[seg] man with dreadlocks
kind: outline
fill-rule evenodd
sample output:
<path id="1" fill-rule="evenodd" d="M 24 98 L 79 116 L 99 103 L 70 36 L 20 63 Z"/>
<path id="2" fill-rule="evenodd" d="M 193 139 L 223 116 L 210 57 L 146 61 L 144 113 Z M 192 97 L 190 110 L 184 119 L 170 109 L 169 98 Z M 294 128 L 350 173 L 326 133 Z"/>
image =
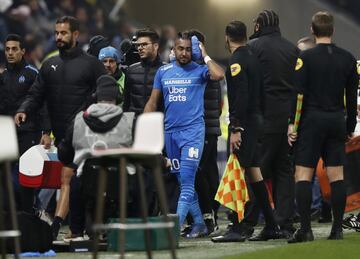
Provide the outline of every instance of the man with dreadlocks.
<path id="1" fill-rule="evenodd" d="M 284 234 L 289 235 L 293 230 L 291 219 L 294 211 L 294 179 L 293 172 L 289 150 L 290 148 L 287 142 L 287 129 L 291 99 L 294 89 L 295 67 L 298 55 L 298 49 L 281 35 L 279 25 L 279 17 L 273 10 L 263 10 L 254 21 L 254 34 L 250 37 L 249 46 L 258 58 L 260 62 L 264 77 L 265 106 L 264 113 L 264 134 L 262 144 L 262 148 L 261 170 L 264 178 L 271 179 L 273 184 L 273 198 L 275 206 L 275 216 Z M 257 238 L 253 238 L 253 240 L 267 240 L 266 233 L 261 233 Z"/>

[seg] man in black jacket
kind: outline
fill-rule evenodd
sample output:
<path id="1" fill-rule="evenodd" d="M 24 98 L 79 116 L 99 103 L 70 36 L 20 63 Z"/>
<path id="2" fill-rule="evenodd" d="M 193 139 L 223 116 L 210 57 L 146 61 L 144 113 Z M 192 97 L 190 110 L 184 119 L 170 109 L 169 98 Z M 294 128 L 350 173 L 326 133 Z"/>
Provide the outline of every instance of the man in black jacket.
<path id="1" fill-rule="evenodd" d="M 6 68 L 1 75 L 0 90 L 0 114 L 3 115 L 14 116 L 17 110 L 24 100 L 31 86 L 35 80 L 39 70 L 28 64 L 24 59 L 25 50 L 23 46 L 23 40 L 19 35 L 11 34 L 7 36 L 5 43 L 5 54 L 7 61 Z M 17 128 L 17 133 L 19 149 L 19 154 L 21 155 L 28 149 L 34 145 L 38 144 L 41 140 L 41 144 L 49 146 L 51 142 L 49 137 L 46 134 L 42 139 L 42 131 L 47 132 L 50 128 L 48 118 L 45 109 L 42 109 L 41 113 L 33 114 L 29 117 L 27 121 Z M 19 209 L 30 213 L 33 212 L 34 194 L 34 189 L 21 186 L 19 186 L 20 196 L 20 204 Z M 16 183 L 18 183 L 18 174 L 17 172 L 14 178 Z"/>
<path id="2" fill-rule="evenodd" d="M 126 73 L 125 86 L 124 112 L 125 111 L 135 112 L 136 115 L 143 113 L 144 108 L 151 94 L 155 74 L 159 67 L 163 65 L 163 64 L 160 60 L 158 53 L 159 45 L 159 36 L 153 29 L 141 29 L 136 32 L 136 37 L 137 39 L 136 44 L 141 60 L 140 62 L 130 65 Z"/>
<path id="3" fill-rule="evenodd" d="M 292 218 L 294 211 L 294 179 L 291 158 L 289 155 L 290 148 L 287 142 L 287 128 L 291 98 L 294 90 L 295 66 L 298 54 L 298 48 L 281 36 L 279 25 L 279 16 L 273 11 L 265 10 L 259 14 L 255 21 L 254 34 L 249 38 L 251 39 L 248 43 L 254 53 L 260 61 L 264 77 L 265 107 L 264 112 L 264 135 L 262 143 L 262 153 L 261 170 L 264 177 L 272 179 L 273 189 L 273 198 L 275 207 L 276 217 L 282 229 L 287 236 L 294 230 L 292 224 Z M 264 239 L 259 236 L 259 240 Z"/>
<path id="4" fill-rule="evenodd" d="M 64 16 L 57 20 L 55 26 L 55 36 L 57 48 L 59 49 L 59 55 L 52 57 L 45 61 L 39 72 L 37 79 L 31 88 L 28 95 L 15 116 L 15 121 L 18 126 L 26 121 L 27 117 L 35 113 L 44 102 L 47 103 L 52 127 L 52 131 L 55 137 L 55 146 L 65 137 L 65 132 L 69 124 L 74 118 L 79 111 L 83 110 L 92 103 L 92 95 L 95 91 L 96 87 L 96 81 L 99 76 L 106 73 L 103 64 L 94 57 L 83 52 L 77 45 L 77 39 L 79 35 L 79 23 L 77 19 L 69 16 Z M 74 172 L 72 168 L 65 165 L 62 170 L 62 180 L 61 193 L 57 210 L 52 227 L 55 239 L 62 221 L 66 216 L 68 211 L 70 185 L 69 184 Z"/>
<path id="5" fill-rule="evenodd" d="M 141 61 L 133 64 L 129 66 L 125 74 L 124 102 L 123 109 L 126 112 L 134 112 L 136 117 L 143 112 L 145 105 L 149 99 L 152 91 L 155 74 L 159 67 L 163 65 L 159 57 L 158 51 L 159 47 L 159 36 L 153 29 L 141 29 L 136 32 L 136 45 Z M 153 187 L 153 178 L 151 173 L 145 174 L 146 180 L 146 191 L 148 198 L 148 202 L 150 203 L 154 202 L 155 197 Z M 151 216 L 156 212 L 151 204 L 149 204 L 149 212 Z M 163 111 L 163 105 L 159 105 L 159 111 Z M 167 181 L 168 177 L 165 173 L 165 181 Z M 177 183 L 176 179 L 170 182 Z"/>

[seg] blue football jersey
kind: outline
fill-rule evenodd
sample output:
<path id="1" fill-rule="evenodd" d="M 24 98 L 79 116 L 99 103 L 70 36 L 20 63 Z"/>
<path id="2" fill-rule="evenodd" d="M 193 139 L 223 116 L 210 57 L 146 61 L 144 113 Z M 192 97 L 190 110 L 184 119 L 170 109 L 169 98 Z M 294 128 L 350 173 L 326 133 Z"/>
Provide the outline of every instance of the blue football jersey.
<path id="1" fill-rule="evenodd" d="M 183 66 L 178 65 L 175 61 L 159 68 L 155 76 L 154 83 L 154 88 L 161 90 L 163 95 L 165 108 L 165 132 L 173 132 L 195 124 L 204 123 L 204 90 L 209 77 L 208 67 L 205 65 L 200 65 L 194 62 L 188 64 Z"/>

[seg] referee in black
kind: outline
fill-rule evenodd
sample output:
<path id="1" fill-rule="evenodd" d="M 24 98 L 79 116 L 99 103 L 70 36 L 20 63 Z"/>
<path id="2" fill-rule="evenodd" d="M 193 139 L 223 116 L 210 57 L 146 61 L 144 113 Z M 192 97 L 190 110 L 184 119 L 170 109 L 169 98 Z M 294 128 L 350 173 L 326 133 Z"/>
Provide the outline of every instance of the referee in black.
<path id="1" fill-rule="evenodd" d="M 262 210 L 265 218 L 265 226 L 261 233 L 269 239 L 276 239 L 280 238 L 280 230 L 275 220 L 269 201 L 268 193 L 260 170 L 261 147 L 260 143 L 260 139 L 262 135 L 263 121 L 263 90 L 263 76 L 260 64 L 256 57 L 246 44 L 247 40 L 246 28 L 245 24 L 239 21 L 232 21 L 227 25 L 225 30 L 226 38 L 226 45 L 228 49 L 232 54 L 226 74 L 229 104 L 230 124 L 229 126 L 231 131 L 230 138 L 230 152 L 234 152 L 239 160 L 241 167 L 244 168 L 247 175 L 257 203 Z M 222 236 L 212 238 L 212 242 L 240 242 L 245 241 L 246 237 L 241 234 L 241 224 L 236 220 L 230 230 Z"/>
<path id="2" fill-rule="evenodd" d="M 348 52 L 338 47 L 331 42 L 334 29 L 334 19 L 330 13 L 322 11 L 316 13 L 312 18 L 311 29 L 316 41 L 316 47 L 302 52 L 297 62 L 296 68 L 297 84 L 297 94 L 303 94 L 303 103 L 301 119 L 297 135 L 293 130 L 293 124 L 289 124 L 288 135 L 289 144 L 295 141 L 296 189 L 296 198 L 301 219 L 301 227 L 288 242 L 292 243 L 312 241 L 314 237 L 311 228 L 311 223 L 310 211 L 312 194 L 311 187 L 311 179 L 319 158 L 323 158 L 331 187 L 331 203 L 334 217 L 332 228 L 328 239 L 343 239 L 342 222 L 346 201 L 346 192 L 343 177 L 343 168 L 345 157 L 345 142 L 352 134 L 355 128 L 356 122 L 357 91 L 358 77 L 355 58 Z M 346 104 L 344 107 L 344 91 L 345 93 Z"/>

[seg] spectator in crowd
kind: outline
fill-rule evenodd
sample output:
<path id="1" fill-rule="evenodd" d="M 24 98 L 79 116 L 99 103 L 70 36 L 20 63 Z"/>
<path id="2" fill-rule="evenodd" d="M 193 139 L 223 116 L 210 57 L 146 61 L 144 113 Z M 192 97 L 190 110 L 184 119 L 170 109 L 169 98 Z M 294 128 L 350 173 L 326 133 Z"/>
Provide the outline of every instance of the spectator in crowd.
<path id="1" fill-rule="evenodd" d="M 96 81 L 99 76 L 106 73 L 103 65 L 97 59 L 86 54 L 77 45 L 77 40 L 79 33 L 79 23 L 74 17 L 68 16 L 63 16 L 56 21 L 55 28 L 55 36 L 57 48 L 59 49 L 59 55 L 50 58 L 45 61 L 41 68 L 38 76 L 29 93 L 17 112 L 15 119 L 16 124 L 19 126 L 26 121 L 28 117 L 36 113 L 45 101 L 48 106 L 49 113 L 53 135 L 55 136 L 55 145 L 58 145 L 61 140 L 65 137 L 65 132 L 69 124 L 73 120 L 76 113 L 88 107 L 92 102 L 92 95 L 96 88 Z M 61 183 L 61 194 L 58 202 L 58 206 L 52 226 L 53 236 L 56 239 L 60 227 L 68 212 L 69 206 L 70 181 L 74 173 L 74 169 L 69 165 L 65 165 L 62 170 Z"/>
<path id="2" fill-rule="evenodd" d="M 123 71 L 121 70 L 119 66 L 121 62 L 122 58 L 122 57 L 119 51 L 113 47 L 109 46 L 104 48 L 100 50 L 98 58 L 103 63 L 105 68 L 107 71 L 108 75 L 110 75 L 114 77 L 117 82 L 117 83 L 119 90 L 119 97 L 120 99 L 118 101 L 119 105 L 122 105 L 123 99 L 124 89 L 125 79 L 125 75 Z"/>
<path id="3" fill-rule="evenodd" d="M 174 53 L 177 61 L 161 67 L 157 72 L 154 81 L 154 87 L 151 93 L 151 96 L 144 109 L 145 112 L 151 112 L 156 110 L 159 100 L 163 97 L 165 108 L 165 145 L 167 154 L 172 164 L 172 172 L 176 173 L 181 189 L 177 210 L 180 225 L 182 226 L 189 211 L 194 221 L 191 232 L 186 236 L 189 238 L 196 238 L 207 234 L 207 229 L 199 206 L 197 194 L 194 189 L 195 181 L 195 177 L 202 152 L 204 143 L 205 125 L 203 117 L 204 111 L 204 93 L 205 87 L 209 79 L 216 80 L 221 80 L 224 76 L 224 72 L 222 68 L 208 56 L 205 47 L 201 43 L 201 53 L 206 65 L 200 65 L 191 61 L 192 56 L 192 45 L 190 36 L 188 32 L 179 33 L 175 46 Z"/>
<path id="4" fill-rule="evenodd" d="M 226 75 L 228 93 L 230 121 L 230 152 L 235 153 L 250 182 L 250 185 L 256 199 L 256 203 L 261 208 L 265 218 L 265 226 L 257 238 L 261 236 L 264 241 L 270 239 L 276 239 L 280 238 L 280 231 L 272 211 L 270 204 L 267 190 L 260 170 L 261 148 L 261 129 L 263 125 L 264 99 L 263 76 L 260 63 L 247 45 L 247 36 L 245 24 L 239 21 L 232 21 L 225 28 L 227 49 L 232 53 Z M 243 229 L 237 218 L 230 229 L 225 235 L 212 238 L 212 242 L 242 242 L 246 240 L 246 236 L 242 234 Z"/>
<path id="5" fill-rule="evenodd" d="M 161 33 L 159 51 L 161 60 L 165 62 L 170 62 L 169 57 L 170 53 L 174 46 L 174 42 L 175 42 L 177 36 L 177 32 L 176 28 L 172 25 L 170 24 L 166 24 L 168 25 L 164 25 L 161 29 Z"/>
<path id="6" fill-rule="evenodd" d="M 110 45 L 110 43 L 109 39 L 101 35 L 94 35 L 89 41 L 87 52 L 89 54 L 97 58 L 101 49 L 106 47 Z"/>
<path id="7" fill-rule="evenodd" d="M 303 101 L 302 114 L 299 126 L 298 133 L 294 130 L 294 124 L 295 104 L 292 110 L 292 116 L 288 131 L 288 139 L 290 144 L 296 141 L 295 152 L 295 160 L 296 198 L 301 219 L 301 226 L 288 242 L 293 243 L 313 241 L 314 238 L 311 227 L 310 209 L 311 205 L 311 181 L 315 167 L 320 157 L 323 158 L 331 188 L 331 202 L 333 214 L 333 222 L 331 231 L 328 239 L 334 240 L 343 239 L 342 221 L 346 203 L 346 192 L 343 177 L 343 168 L 345 157 L 345 136 L 351 137 L 356 125 L 357 103 L 357 89 L 359 80 L 355 58 L 347 51 L 338 47 L 331 42 L 334 30 L 334 20 L 332 15 L 325 11 L 319 11 L 312 18 L 311 30 L 315 37 L 316 47 L 305 51 L 301 53 L 296 65 L 297 86 L 296 93 L 303 94 Z M 344 107 L 344 91 L 346 95 L 346 107 Z M 344 108 L 347 116 L 345 120 Z"/>
<path id="8" fill-rule="evenodd" d="M 5 71 L 0 76 L 0 114 L 3 115 L 14 116 L 17 110 L 25 99 L 31 86 L 34 82 L 38 74 L 38 70 L 26 62 L 24 58 L 25 52 L 24 43 L 22 37 L 16 34 L 9 34 L 5 41 L 5 54 L 7 62 Z M 43 108 L 41 112 L 29 115 L 28 119 L 17 128 L 17 134 L 20 156 L 29 148 L 39 143 L 43 144 L 47 147 L 51 145 L 51 140 L 47 134 L 50 128 L 50 126 L 47 111 Z M 19 185 L 18 178 L 18 163 L 13 171 L 16 173 L 13 178 L 15 182 L 16 190 L 20 195 L 20 203 L 18 207 L 21 210 L 29 213 L 33 213 L 34 197 L 34 189 Z M 42 132 L 44 133 L 42 138 Z"/>

